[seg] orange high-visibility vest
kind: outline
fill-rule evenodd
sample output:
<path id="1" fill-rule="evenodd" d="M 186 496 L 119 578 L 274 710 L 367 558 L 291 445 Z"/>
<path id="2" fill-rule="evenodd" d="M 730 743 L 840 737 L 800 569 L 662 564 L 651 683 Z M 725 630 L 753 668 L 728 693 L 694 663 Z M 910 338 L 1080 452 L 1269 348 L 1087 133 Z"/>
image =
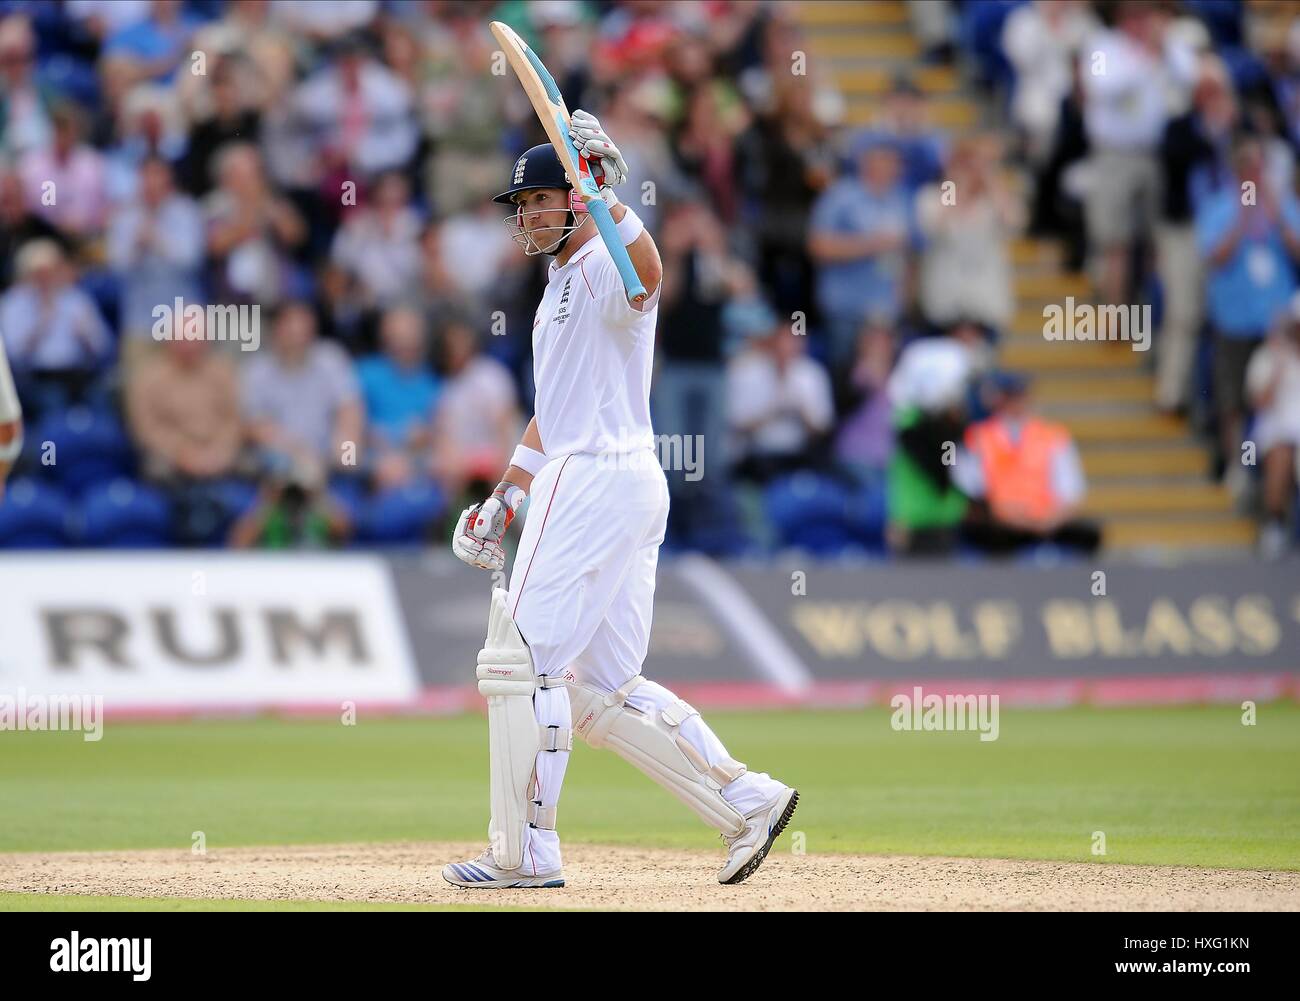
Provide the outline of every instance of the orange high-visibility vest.
<path id="1" fill-rule="evenodd" d="M 1062 508 L 1052 483 L 1052 464 L 1059 450 L 1070 445 L 1070 436 L 1063 426 L 1032 417 L 1021 422 L 1019 438 L 1013 440 L 1004 421 L 994 416 L 967 429 L 966 446 L 981 463 L 984 477 L 986 499 L 994 516 L 1000 520 L 1039 519 L 1055 516 Z"/>

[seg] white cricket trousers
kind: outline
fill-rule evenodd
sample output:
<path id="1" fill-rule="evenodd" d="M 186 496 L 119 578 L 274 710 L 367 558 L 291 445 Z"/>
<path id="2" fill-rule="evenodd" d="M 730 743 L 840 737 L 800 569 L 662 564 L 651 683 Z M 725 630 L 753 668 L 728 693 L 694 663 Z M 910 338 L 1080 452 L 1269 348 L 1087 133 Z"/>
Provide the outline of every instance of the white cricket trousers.
<path id="1" fill-rule="evenodd" d="M 537 674 L 571 679 L 610 693 L 640 673 L 649 647 L 658 552 L 665 536 L 669 502 L 667 482 L 654 450 L 613 455 L 578 453 L 552 459 L 533 481 L 528 512 L 509 587 L 509 611 L 530 649 Z M 744 815 L 770 801 L 783 786 L 764 773 L 747 772 L 721 791 L 728 801 Z M 531 873 L 554 872 L 561 864 L 558 833 L 529 827 L 526 831 L 523 866 Z M 557 806 L 569 756 L 568 752 L 539 752 L 535 796 L 544 808 Z M 539 724 L 571 727 L 570 699 L 566 688 L 539 689 L 533 699 Z M 731 756 L 713 731 L 697 715 L 681 725 L 682 735 L 713 765 Z M 646 714 L 656 713 L 677 698 L 669 689 L 647 680 L 633 691 L 627 703 Z"/>

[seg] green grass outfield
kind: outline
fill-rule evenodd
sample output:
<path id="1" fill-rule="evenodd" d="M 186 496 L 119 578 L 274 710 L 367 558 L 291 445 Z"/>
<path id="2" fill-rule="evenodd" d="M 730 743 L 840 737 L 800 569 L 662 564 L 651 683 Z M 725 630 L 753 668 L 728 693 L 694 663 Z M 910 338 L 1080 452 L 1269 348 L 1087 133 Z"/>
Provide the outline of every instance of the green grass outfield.
<path id="1" fill-rule="evenodd" d="M 709 714 L 733 755 L 798 787 L 803 796 L 792 830 L 805 838 L 805 851 L 970 856 L 1300 870 L 1300 707 L 1290 702 L 1260 706 L 1255 726 L 1244 726 L 1237 706 L 1130 709 L 1003 710 L 998 741 L 980 742 L 976 733 L 916 733 L 891 730 L 889 710 Z M 107 725 L 101 742 L 85 742 L 79 733 L 0 733 L 0 852 L 190 847 L 192 831 L 204 831 L 209 849 L 222 846 L 482 838 L 487 818 L 486 722 L 481 716 L 363 718 L 354 727 L 323 719 L 254 718 Z M 572 758 L 562 806 L 562 835 L 570 841 L 714 849 L 716 837 L 683 807 L 614 755 L 578 745 Z M 1091 852 L 1093 831 L 1106 832 L 1105 859 Z M 0 896 L 0 908 L 36 904 L 31 897 Z"/>

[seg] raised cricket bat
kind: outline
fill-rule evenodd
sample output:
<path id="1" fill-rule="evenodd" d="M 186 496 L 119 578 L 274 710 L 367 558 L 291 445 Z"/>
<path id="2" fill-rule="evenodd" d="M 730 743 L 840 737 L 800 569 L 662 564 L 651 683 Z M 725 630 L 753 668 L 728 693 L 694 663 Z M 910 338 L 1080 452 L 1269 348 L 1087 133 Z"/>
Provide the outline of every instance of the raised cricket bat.
<path id="1" fill-rule="evenodd" d="M 570 115 L 554 79 L 539 58 L 514 30 L 502 22 L 492 21 L 489 27 L 519 79 L 565 169 L 568 179 L 585 204 L 621 276 L 629 302 L 640 303 L 646 299 L 647 293 L 617 232 L 609 208 L 601 198 L 587 161 L 579 155 L 569 136 Z"/>

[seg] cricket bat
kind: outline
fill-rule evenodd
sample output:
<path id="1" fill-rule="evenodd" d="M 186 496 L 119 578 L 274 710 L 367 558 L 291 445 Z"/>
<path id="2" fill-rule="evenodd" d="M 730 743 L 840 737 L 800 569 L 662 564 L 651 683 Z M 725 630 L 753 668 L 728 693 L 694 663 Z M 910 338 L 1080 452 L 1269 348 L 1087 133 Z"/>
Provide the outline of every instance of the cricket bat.
<path id="1" fill-rule="evenodd" d="M 587 161 L 579 155 L 569 136 L 570 115 L 554 79 L 539 58 L 514 30 L 502 22 L 492 21 L 490 30 L 502 48 L 522 85 L 565 169 L 569 182 L 582 199 L 621 276 L 629 302 L 640 303 L 647 299 L 647 293 L 618 234 L 608 206 L 602 199 Z"/>

